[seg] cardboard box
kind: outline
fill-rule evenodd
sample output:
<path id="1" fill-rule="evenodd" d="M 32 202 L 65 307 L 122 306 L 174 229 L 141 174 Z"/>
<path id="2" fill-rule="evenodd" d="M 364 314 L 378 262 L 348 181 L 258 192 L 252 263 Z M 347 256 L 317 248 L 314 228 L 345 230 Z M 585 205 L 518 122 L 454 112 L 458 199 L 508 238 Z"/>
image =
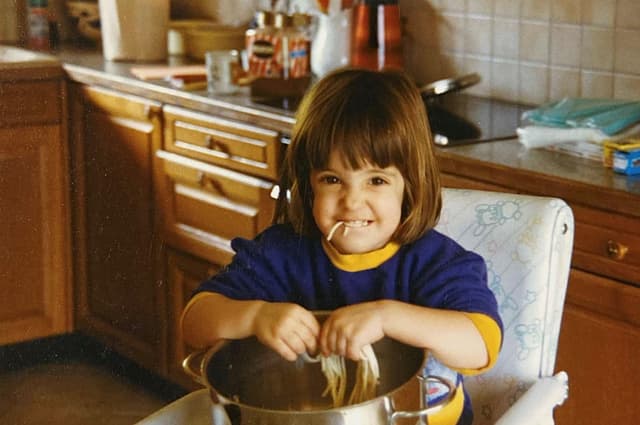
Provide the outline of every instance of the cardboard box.
<path id="1" fill-rule="evenodd" d="M 640 138 L 626 138 L 628 139 L 614 140 L 605 140 L 603 143 L 603 164 L 605 167 L 612 168 L 614 167 L 614 154 L 617 152 L 621 152 L 625 153 L 636 151 L 640 151 Z"/>

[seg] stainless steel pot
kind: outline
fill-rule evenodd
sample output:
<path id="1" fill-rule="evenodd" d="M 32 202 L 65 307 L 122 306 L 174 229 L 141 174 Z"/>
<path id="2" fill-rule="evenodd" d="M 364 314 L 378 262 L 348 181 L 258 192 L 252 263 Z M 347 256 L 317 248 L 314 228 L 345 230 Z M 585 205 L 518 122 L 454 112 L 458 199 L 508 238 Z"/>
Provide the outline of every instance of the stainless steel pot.
<path id="1" fill-rule="evenodd" d="M 398 419 L 424 417 L 439 410 L 451 400 L 456 390 L 454 384 L 442 378 L 421 376 L 427 357 L 425 350 L 408 346 L 391 339 L 383 339 L 373 345 L 380 367 L 380 380 L 377 397 L 358 404 L 334 408 L 330 397 L 322 397 L 326 381 L 319 364 L 301 361 L 289 362 L 254 338 L 221 342 L 207 351 L 192 353 L 183 362 L 184 369 L 196 381 L 210 389 L 213 406 L 213 425 L 379 425 L 395 423 Z M 424 408 L 422 403 L 428 382 L 446 386 L 449 391 L 448 396 L 438 404 Z M 412 404 L 417 410 L 396 410 L 396 399 L 406 392 L 408 386 L 420 387 L 419 398 Z M 347 396 L 353 387 L 357 363 L 347 360 Z"/>

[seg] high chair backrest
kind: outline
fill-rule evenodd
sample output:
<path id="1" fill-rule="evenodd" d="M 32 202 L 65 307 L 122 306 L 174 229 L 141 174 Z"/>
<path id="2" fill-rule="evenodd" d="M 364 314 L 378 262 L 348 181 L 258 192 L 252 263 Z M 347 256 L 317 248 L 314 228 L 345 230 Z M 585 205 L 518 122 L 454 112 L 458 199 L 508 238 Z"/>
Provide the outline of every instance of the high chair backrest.
<path id="1" fill-rule="evenodd" d="M 443 212 L 436 229 L 457 241 L 465 248 L 476 252 L 485 258 L 488 270 L 488 283 L 496 296 L 504 326 L 503 344 L 499 359 L 494 368 L 485 374 L 465 378 L 465 385 L 472 399 L 475 415 L 474 425 L 493 424 L 538 378 L 553 375 L 573 244 L 574 224 L 572 210 L 562 199 L 462 189 L 443 189 Z"/>

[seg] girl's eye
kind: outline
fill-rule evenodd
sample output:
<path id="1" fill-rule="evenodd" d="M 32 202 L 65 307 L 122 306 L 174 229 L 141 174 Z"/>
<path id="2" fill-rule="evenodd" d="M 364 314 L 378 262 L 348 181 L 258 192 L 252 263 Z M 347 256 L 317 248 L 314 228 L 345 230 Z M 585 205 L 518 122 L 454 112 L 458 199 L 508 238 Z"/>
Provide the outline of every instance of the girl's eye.
<path id="1" fill-rule="evenodd" d="M 329 184 L 335 184 L 339 183 L 340 179 L 339 181 L 338 177 L 331 175 L 326 175 L 328 176 L 323 176 L 321 179 L 324 183 Z"/>
<path id="2" fill-rule="evenodd" d="M 372 177 L 371 180 L 371 184 L 374 185 L 382 185 L 386 184 L 386 180 L 380 177 Z"/>

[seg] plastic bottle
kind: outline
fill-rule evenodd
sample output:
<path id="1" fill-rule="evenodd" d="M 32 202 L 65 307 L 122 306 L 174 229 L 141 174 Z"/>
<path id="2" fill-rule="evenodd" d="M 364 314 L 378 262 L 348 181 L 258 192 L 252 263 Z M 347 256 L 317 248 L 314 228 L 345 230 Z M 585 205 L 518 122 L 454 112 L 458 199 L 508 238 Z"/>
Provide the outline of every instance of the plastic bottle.
<path id="1" fill-rule="evenodd" d="M 28 48 L 36 50 L 48 50 L 51 48 L 50 27 L 49 19 L 48 0 L 29 0 L 28 7 L 28 14 L 27 18 L 28 26 Z"/>

